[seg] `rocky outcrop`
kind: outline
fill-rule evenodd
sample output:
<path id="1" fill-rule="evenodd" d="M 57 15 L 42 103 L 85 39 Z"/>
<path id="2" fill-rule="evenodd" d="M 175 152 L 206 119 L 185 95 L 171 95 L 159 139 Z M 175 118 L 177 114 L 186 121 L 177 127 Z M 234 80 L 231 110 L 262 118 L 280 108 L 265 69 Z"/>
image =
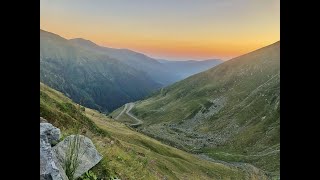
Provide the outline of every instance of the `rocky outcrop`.
<path id="1" fill-rule="evenodd" d="M 80 147 L 78 151 L 79 157 L 78 156 L 79 161 L 79 165 L 75 172 L 74 177 L 75 178 L 77 178 L 89 170 L 93 167 L 102 159 L 102 155 L 97 151 L 94 145 L 90 139 L 84 136 L 80 135 L 78 137 L 80 141 L 79 142 L 79 147 Z M 57 160 L 60 164 L 64 163 L 61 161 L 66 158 L 66 154 L 70 145 L 70 141 L 74 141 L 76 137 L 75 135 L 71 135 L 67 137 L 62 141 L 60 142 L 55 146 L 53 148 L 53 152 L 56 157 L 57 157 Z"/>
<path id="2" fill-rule="evenodd" d="M 78 154 L 78 161 L 79 165 L 75 171 L 74 178 L 75 179 L 79 177 L 93 167 L 102 159 L 102 155 L 97 151 L 94 145 L 90 139 L 84 136 L 80 135 L 71 135 L 65 138 L 63 141 L 59 142 L 60 136 L 60 129 L 55 127 L 44 119 L 40 117 L 40 122 L 45 122 L 40 124 L 40 180 L 69 180 L 63 168 L 64 159 L 65 160 L 72 143 L 69 142 L 74 142 L 76 136 L 79 140 L 79 148 L 77 152 Z"/>
<path id="3" fill-rule="evenodd" d="M 67 176 L 66 176 L 64 171 L 58 163 L 54 160 L 55 158 L 53 152 L 52 154 L 52 149 L 51 144 L 53 144 L 59 140 L 60 134 L 60 130 L 57 128 L 48 123 L 40 123 L 40 180 L 68 180 Z"/>
<path id="4" fill-rule="evenodd" d="M 53 145 L 57 143 L 60 137 L 60 129 L 53 126 L 52 124 L 48 123 L 40 123 L 40 138 L 44 140 L 47 139 L 50 144 Z"/>
<path id="5" fill-rule="evenodd" d="M 49 143 L 44 141 L 40 139 L 40 180 L 68 180 L 68 179 L 63 170 L 54 160 L 56 158 L 54 158 L 52 153 L 52 149 Z"/>
<path id="6" fill-rule="evenodd" d="M 47 123 L 49 122 L 45 119 L 41 117 L 40 118 L 40 123 Z"/>

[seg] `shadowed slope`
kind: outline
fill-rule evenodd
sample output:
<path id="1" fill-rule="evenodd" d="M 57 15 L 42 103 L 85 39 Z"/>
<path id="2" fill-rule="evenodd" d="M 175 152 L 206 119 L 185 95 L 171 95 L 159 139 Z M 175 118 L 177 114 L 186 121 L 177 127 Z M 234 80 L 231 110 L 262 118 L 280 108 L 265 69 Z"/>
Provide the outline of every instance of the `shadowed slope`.
<path id="1" fill-rule="evenodd" d="M 127 102 L 139 99 L 149 94 L 154 90 L 160 87 L 160 84 L 156 83 L 144 73 L 133 68 L 117 60 L 101 54 L 74 45 L 67 40 L 55 34 L 40 30 L 40 81 L 62 92 L 75 101 L 86 105 L 86 106 L 104 111 L 111 111 Z"/>

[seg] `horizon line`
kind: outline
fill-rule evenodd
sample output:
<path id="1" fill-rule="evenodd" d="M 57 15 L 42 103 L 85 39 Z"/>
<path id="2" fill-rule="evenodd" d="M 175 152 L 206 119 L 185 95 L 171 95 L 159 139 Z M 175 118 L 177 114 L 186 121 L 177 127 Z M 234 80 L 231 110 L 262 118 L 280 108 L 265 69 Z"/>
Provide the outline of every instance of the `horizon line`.
<path id="1" fill-rule="evenodd" d="M 95 45 L 106 48 L 110 48 L 120 50 L 127 50 L 132 51 L 137 53 L 142 54 L 150 58 L 157 60 L 177 61 L 199 61 L 216 60 L 227 61 L 235 58 L 246 54 L 262 48 L 267 46 L 260 47 L 252 51 L 247 52 L 237 56 L 232 57 L 218 58 L 214 57 L 210 58 L 172 58 L 164 56 L 162 57 L 156 56 L 145 52 L 141 52 L 141 51 L 128 48 L 124 48 L 114 47 L 107 45 L 97 43 L 91 40 L 80 37 L 67 38 L 60 35 L 54 32 L 46 30 L 40 27 L 40 30 L 50 33 L 54 34 L 61 37 L 62 38 L 67 39 L 65 40 L 80 39 L 85 40 L 95 44 Z M 281 40 L 279 40 L 266 46 L 276 43 Z"/>

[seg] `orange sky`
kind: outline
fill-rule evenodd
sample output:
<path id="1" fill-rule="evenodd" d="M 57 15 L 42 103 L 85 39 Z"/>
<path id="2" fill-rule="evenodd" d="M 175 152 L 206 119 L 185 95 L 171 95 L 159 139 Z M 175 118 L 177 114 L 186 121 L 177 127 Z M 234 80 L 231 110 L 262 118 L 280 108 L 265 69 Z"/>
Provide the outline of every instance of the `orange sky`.
<path id="1" fill-rule="evenodd" d="M 90 40 L 100 45 L 110 47 L 131 49 L 156 58 L 160 58 L 180 60 L 185 59 L 196 59 L 221 58 L 225 60 L 249 52 L 280 40 L 280 6 L 279 0 L 268 0 L 264 1 L 250 0 L 230 0 L 226 1 L 214 0 L 185 0 L 183 4 L 178 0 L 165 0 L 161 1 L 151 0 L 137 0 L 133 1 L 125 0 L 110 0 L 106 1 L 100 0 L 93 1 L 83 0 L 70 0 L 66 1 L 60 0 L 41 0 L 41 11 L 40 28 L 60 35 L 68 39 L 79 37 Z"/>

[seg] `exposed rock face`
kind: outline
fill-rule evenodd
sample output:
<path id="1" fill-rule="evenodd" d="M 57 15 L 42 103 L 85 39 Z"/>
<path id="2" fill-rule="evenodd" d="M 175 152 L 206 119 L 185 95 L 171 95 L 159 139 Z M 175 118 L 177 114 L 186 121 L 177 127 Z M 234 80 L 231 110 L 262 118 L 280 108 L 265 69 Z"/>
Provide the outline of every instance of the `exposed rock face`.
<path id="1" fill-rule="evenodd" d="M 40 123 L 47 123 L 47 120 L 41 117 L 40 118 Z"/>
<path id="2" fill-rule="evenodd" d="M 58 141 L 60 137 L 60 129 L 53 126 L 52 124 L 48 123 L 40 123 L 40 138 L 44 139 L 47 138 L 48 142 L 52 145 L 53 145 L 58 142 Z"/>
<path id="3" fill-rule="evenodd" d="M 90 139 L 86 137 L 81 135 L 77 136 L 73 135 L 67 137 L 62 141 L 57 144 L 60 138 L 60 129 L 55 127 L 44 119 L 40 117 L 40 122 L 46 122 L 44 123 L 40 123 L 40 180 L 68 180 L 68 179 L 63 168 L 63 162 L 70 147 L 70 142 L 73 142 L 75 137 L 79 137 L 79 149 L 78 153 L 79 157 L 79 165 L 76 170 L 74 176 L 75 179 L 79 177 L 83 174 L 89 170 L 99 162 L 102 158 L 101 154 L 97 151 L 94 145 Z"/>
<path id="4" fill-rule="evenodd" d="M 52 149 L 51 144 L 59 140 L 60 134 L 60 130 L 57 128 L 48 123 L 40 123 L 40 180 L 68 180 L 63 169 L 61 167 L 55 160 L 53 152 L 52 154 Z"/>
<path id="5" fill-rule="evenodd" d="M 40 139 L 40 180 L 68 180 L 68 179 L 65 174 L 65 173 L 62 168 L 58 168 L 57 165 L 57 164 L 54 160 L 52 152 L 52 149 L 49 143 L 44 141 L 43 139 Z"/>
<path id="6" fill-rule="evenodd" d="M 89 170 L 94 166 L 102 159 L 102 155 L 97 151 L 94 145 L 90 139 L 84 136 L 80 135 L 79 134 L 80 142 L 80 148 L 78 153 L 79 155 L 79 165 L 75 172 L 74 177 L 75 178 L 77 178 Z M 61 165 L 64 158 L 65 159 L 66 154 L 68 150 L 70 143 L 70 141 L 74 141 L 75 135 L 73 135 L 66 137 L 63 141 L 59 142 L 56 146 L 53 147 L 53 153 L 57 158 L 57 160 Z"/>

